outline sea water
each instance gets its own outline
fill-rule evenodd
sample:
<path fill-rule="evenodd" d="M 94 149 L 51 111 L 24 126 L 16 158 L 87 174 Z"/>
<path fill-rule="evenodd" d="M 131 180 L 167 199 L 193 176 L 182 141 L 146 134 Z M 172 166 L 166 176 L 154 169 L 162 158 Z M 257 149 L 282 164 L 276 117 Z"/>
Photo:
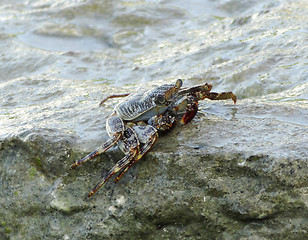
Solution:
<path fill-rule="evenodd" d="M 307 3 L 303 1 L 271 0 L 253 1 L 231 0 L 205 1 L 198 0 L 190 1 L 162 0 L 128 1 L 68 0 L 64 1 L 48 0 L 1 0 L 0 8 L 0 139 L 19 136 L 26 137 L 34 133 L 46 135 L 50 132 L 55 132 L 62 136 L 67 135 L 75 136 L 78 141 L 94 145 L 106 139 L 105 121 L 115 105 L 120 99 L 111 100 L 102 107 L 98 106 L 100 100 L 111 94 L 132 93 L 137 90 L 165 83 L 172 83 L 179 78 L 183 78 L 185 87 L 207 82 L 213 85 L 213 91 L 233 91 L 238 97 L 239 101 L 263 99 L 267 101 L 293 101 L 299 104 L 307 104 L 308 95 L 307 46 Z M 307 111 L 302 113 L 281 119 L 307 125 Z M 212 111 L 209 107 L 207 111 L 212 114 L 219 114 L 219 107 Z"/>

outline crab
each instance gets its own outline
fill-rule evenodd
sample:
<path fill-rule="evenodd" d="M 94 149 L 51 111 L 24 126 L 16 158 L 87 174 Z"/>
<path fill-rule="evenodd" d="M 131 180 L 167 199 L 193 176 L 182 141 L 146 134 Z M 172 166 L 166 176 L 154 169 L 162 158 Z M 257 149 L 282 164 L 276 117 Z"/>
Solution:
<path fill-rule="evenodd" d="M 122 97 L 126 97 L 125 100 L 116 105 L 112 114 L 106 119 L 106 129 L 110 139 L 97 149 L 73 164 L 70 168 L 75 168 L 80 165 L 104 152 L 114 145 L 117 144 L 125 156 L 120 160 L 115 165 L 90 192 L 87 197 L 89 197 L 96 193 L 99 189 L 110 177 L 119 172 L 118 176 L 113 181 L 118 182 L 123 175 L 152 148 L 158 138 L 158 132 L 167 132 L 173 127 L 177 116 L 182 115 L 180 122 L 182 124 L 187 124 L 194 118 L 198 110 L 198 101 L 208 98 L 212 100 L 219 100 L 232 99 L 236 104 L 236 96 L 231 92 L 227 92 L 219 93 L 211 92 L 212 86 L 206 83 L 188 88 L 181 88 L 183 81 L 179 79 L 173 84 L 165 84 L 157 87 L 152 90 L 145 91 L 134 94 L 128 94 L 112 95 L 103 100 L 100 104 L 101 105 L 110 98 Z"/>

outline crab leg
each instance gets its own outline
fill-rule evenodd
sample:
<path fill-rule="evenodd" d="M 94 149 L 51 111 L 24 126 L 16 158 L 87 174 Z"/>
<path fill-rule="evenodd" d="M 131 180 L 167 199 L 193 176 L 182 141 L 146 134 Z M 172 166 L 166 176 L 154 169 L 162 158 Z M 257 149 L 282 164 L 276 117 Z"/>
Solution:
<path fill-rule="evenodd" d="M 232 99 L 234 103 L 235 104 L 237 100 L 237 99 L 236 95 L 231 92 L 226 92 L 218 93 L 214 92 L 210 92 L 204 97 L 209 99 L 212 100 L 221 100 Z"/>
<path fill-rule="evenodd" d="M 138 151 L 138 148 L 135 148 L 130 152 L 123 158 L 119 161 L 117 163 L 103 178 L 90 192 L 88 195 L 88 197 L 90 197 L 97 192 L 102 185 L 111 177 L 129 164 L 133 160 L 136 155 Z"/>
<path fill-rule="evenodd" d="M 182 96 L 187 95 L 185 94 L 191 95 L 195 95 L 197 98 L 197 100 L 202 100 L 206 98 L 210 99 L 211 100 L 221 100 L 232 99 L 235 104 L 237 99 L 236 96 L 231 92 L 223 92 L 221 93 L 211 92 L 212 86 L 211 84 L 205 83 L 206 84 L 199 85 L 189 88 L 183 88 L 179 91 L 179 95 Z"/>
<path fill-rule="evenodd" d="M 237 99 L 236 95 L 231 92 L 221 92 L 223 93 L 210 92 L 212 88 L 213 87 L 209 84 L 205 83 L 204 85 L 199 85 L 191 88 L 183 89 L 179 92 L 180 97 L 182 95 L 188 94 L 187 95 L 184 99 L 184 100 L 179 101 L 179 103 L 174 110 L 177 112 L 183 110 L 183 108 L 186 104 L 186 111 L 181 120 L 182 125 L 183 124 L 187 124 L 188 123 L 194 118 L 198 111 L 198 101 L 207 98 L 211 100 L 221 100 L 232 99 L 235 104 Z"/>
<path fill-rule="evenodd" d="M 103 104 L 104 103 L 111 98 L 125 97 L 129 95 L 131 93 L 126 93 L 124 94 L 119 94 L 111 95 L 107 97 L 100 102 L 99 106 L 102 106 Z"/>
<path fill-rule="evenodd" d="M 120 173 L 114 180 L 115 183 L 117 183 L 126 172 L 137 162 L 149 151 L 156 142 L 158 138 L 158 134 L 155 132 L 156 133 L 149 138 L 147 143 L 141 148 L 139 152 L 134 158 Z"/>
<path fill-rule="evenodd" d="M 115 134 L 111 139 L 106 142 L 100 147 L 94 151 L 78 161 L 79 162 L 75 162 L 71 167 L 72 169 L 97 156 L 103 153 L 111 147 L 118 141 L 121 136 L 121 134 Z"/>
<path fill-rule="evenodd" d="M 74 168 L 93 158 L 109 149 L 111 147 L 116 143 L 118 142 L 122 135 L 125 127 L 123 122 L 119 117 L 115 115 L 111 115 L 107 120 L 106 125 L 106 129 L 108 134 L 111 138 L 111 139 L 104 143 L 101 147 L 97 149 L 80 160 L 72 165 L 71 168 Z"/>
<path fill-rule="evenodd" d="M 206 98 L 210 99 L 211 100 L 221 100 L 232 99 L 235 105 L 237 99 L 235 95 L 231 92 L 224 92 L 220 93 L 212 92 L 199 92 L 195 93 L 196 97 L 192 95 L 187 97 L 187 102 L 186 111 L 181 120 L 181 124 L 186 124 L 188 123 L 194 118 L 198 111 L 198 100 L 202 100 Z"/>

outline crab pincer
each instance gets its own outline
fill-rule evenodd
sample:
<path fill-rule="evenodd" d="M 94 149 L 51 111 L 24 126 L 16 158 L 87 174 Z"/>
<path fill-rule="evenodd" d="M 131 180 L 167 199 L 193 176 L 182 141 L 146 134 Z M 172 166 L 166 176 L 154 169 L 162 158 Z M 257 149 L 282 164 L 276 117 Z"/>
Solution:
<path fill-rule="evenodd" d="M 221 93 L 211 92 L 212 86 L 211 84 L 205 83 L 204 84 L 191 87 L 192 88 L 187 88 L 179 91 L 179 96 L 184 96 L 178 105 L 176 111 L 178 111 L 178 109 L 183 109 L 183 106 L 179 106 L 181 105 L 185 105 L 186 107 L 185 112 L 181 120 L 181 124 L 186 124 L 188 123 L 194 118 L 198 111 L 198 102 L 207 98 L 211 100 L 223 100 L 232 99 L 235 105 L 237 99 L 236 95 L 231 92 L 223 92 Z"/>

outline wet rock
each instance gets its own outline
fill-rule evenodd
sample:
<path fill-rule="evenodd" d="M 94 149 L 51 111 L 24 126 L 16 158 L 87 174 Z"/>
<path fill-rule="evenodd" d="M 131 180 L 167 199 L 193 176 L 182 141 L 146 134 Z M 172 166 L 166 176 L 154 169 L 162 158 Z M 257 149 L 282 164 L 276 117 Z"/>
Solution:
<path fill-rule="evenodd" d="M 139 162 L 115 185 L 111 178 L 95 195 L 87 200 L 86 195 L 102 176 L 124 155 L 115 148 L 75 170 L 70 170 L 70 165 L 85 154 L 76 149 L 76 137 L 37 133 L 22 135 L 18 138 L 10 138 L 1 142 L 0 153 L 0 165 L 1 183 L 0 236 L 4 239 L 31 239 L 37 237 L 43 239 L 59 238 L 70 239 L 145 239 L 197 239 L 304 239 L 308 232 L 307 165 L 307 125 L 280 121 L 286 111 L 290 112 L 305 109 L 306 105 L 297 106 L 291 103 L 280 104 L 276 102 L 263 104 L 261 100 L 253 102 L 244 100 L 235 105 L 228 103 L 211 103 L 202 108 L 196 118 L 187 126 L 178 126 L 169 134 L 162 136 L 150 152 Z M 308 117 L 303 115 L 303 121 Z M 258 117 L 262 112 L 263 118 Z"/>

